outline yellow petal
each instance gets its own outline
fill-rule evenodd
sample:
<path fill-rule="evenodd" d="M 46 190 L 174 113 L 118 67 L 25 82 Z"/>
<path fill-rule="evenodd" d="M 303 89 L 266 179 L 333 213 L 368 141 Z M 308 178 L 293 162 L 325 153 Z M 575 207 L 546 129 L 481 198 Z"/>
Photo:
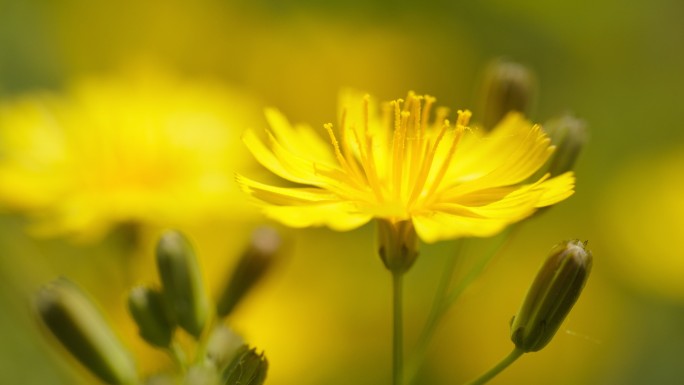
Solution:
<path fill-rule="evenodd" d="M 268 185 L 254 181 L 241 175 L 237 175 L 236 179 L 239 185 L 247 192 L 255 198 L 262 202 L 272 205 L 284 205 L 288 206 L 297 205 L 315 204 L 323 202 L 339 202 L 339 198 L 334 194 L 328 191 L 322 189 L 311 187 L 299 187 L 295 188 L 279 187 Z"/>
<path fill-rule="evenodd" d="M 271 150 L 266 147 L 253 131 L 248 130 L 242 135 L 242 140 L 254 156 L 258 162 L 270 171 L 282 178 L 290 180 L 299 183 L 308 183 L 310 179 L 292 172 L 293 171 L 287 169 L 273 153 Z"/>
<path fill-rule="evenodd" d="M 297 125 L 293 128 L 281 112 L 275 109 L 266 109 L 265 114 L 268 122 L 278 142 L 289 152 L 299 157 L 306 159 L 316 159 L 330 163 L 334 162 L 334 157 L 330 145 L 325 141 L 313 130 L 309 126 L 303 125 Z"/>
<path fill-rule="evenodd" d="M 463 143 L 456 152 L 453 162 L 446 179 L 455 182 L 450 185 L 445 185 L 447 189 L 457 189 L 462 194 L 481 189 L 510 185 L 522 182 L 540 168 L 547 160 L 553 151 L 550 141 L 543 131 L 537 126 L 533 126 L 519 114 L 511 113 L 504 118 L 490 135 L 478 139 L 477 137 L 468 139 L 468 134 L 464 138 Z"/>
<path fill-rule="evenodd" d="M 417 233 L 422 240 L 428 243 L 432 243 L 443 240 L 460 237 L 486 237 L 495 235 L 508 225 L 509 221 L 501 219 L 482 218 L 478 218 L 446 214 L 442 212 L 434 212 L 429 215 L 413 216 L 413 222 Z"/>
<path fill-rule="evenodd" d="M 534 188 L 543 192 L 536 205 L 536 207 L 543 207 L 552 205 L 565 199 L 574 194 L 575 177 L 573 172 L 567 172 L 565 173 L 545 181 L 536 186 Z"/>
<path fill-rule="evenodd" d="M 334 203 L 330 204 L 325 204 L 306 206 L 267 206 L 263 208 L 264 212 L 267 216 L 288 226 L 299 228 L 313 226 L 327 226 L 336 231 L 348 231 L 359 227 L 368 222 L 372 217 L 369 215 L 357 212 L 351 204 L 347 203 Z"/>

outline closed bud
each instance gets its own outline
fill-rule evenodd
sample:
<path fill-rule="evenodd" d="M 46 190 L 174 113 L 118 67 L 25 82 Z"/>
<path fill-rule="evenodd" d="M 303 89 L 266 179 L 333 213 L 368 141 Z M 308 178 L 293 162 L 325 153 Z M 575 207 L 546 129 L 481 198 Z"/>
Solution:
<path fill-rule="evenodd" d="M 227 316 L 252 287 L 258 282 L 271 266 L 282 247 L 282 239 L 274 228 L 264 227 L 254 231 L 250 244 L 244 252 L 237 264 L 221 295 L 217 305 L 217 312 L 218 316 L 223 317 Z"/>
<path fill-rule="evenodd" d="M 586 248 L 586 244 L 577 240 L 564 242 L 554 247 L 552 251 L 535 278 L 518 313 L 511 322 L 511 338 L 517 348 L 525 352 L 532 352 L 540 350 L 548 344 L 577 300 L 586 282 L 592 266 L 592 255 Z"/>
<path fill-rule="evenodd" d="M 378 225 L 378 250 L 381 258 L 387 269 L 394 273 L 405 273 L 413 264 L 418 255 L 418 238 L 411 220 L 405 220 L 394 222 L 381 219 L 377 221 Z"/>
<path fill-rule="evenodd" d="M 257 354 L 255 349 L 249 349 L 245 344 L 230 365 L 224 370 L 223 381 L 223 385 L 260 385 L 264 383 L 266 378 L 268 367 L 268 362 L 263 354 Z"/>
<path fill-rule="evenodd" d="M 93 301 L 76 285 L 64 278 L 59 278 L 41 289 L 37 294 L 35 303 L 38 315 L 50 331 L 71 354 L 96 376 L 108 384 L 134 384 L 137 380 L 137 372 L 134 361 L 119 339 L 115 335 L 113 331 Z"/>
<path fill-rule="evenodd" d="M 552 177 L 559 175 L 572 170 L 581 150 L 587 140 L 586 124 L 582 121 L 568 114 L 552 120 L 543 125 L 544 129 L 550 137 L 552 144 L 556 146 L 556 149 L 550 160 L 546 172 L 550 173 Z"/>
<path fill-rule="evenodd" d="M 210 309 L 209 302 L 196 255 L 188 240 L 178 231 L 167 231 L 162 236 L 157 245 L 157 263 L 164 296 L 178 325 L 196 338 L 200 336 L 209 316 Z"/>
<path fill-rule="evenodd" d="M 155 346 L 162 347 L 168 347 L 171 343 L 174 327 L 168 308 L 162 293 L 145 287 L 140 286 L 132 289 L 129 294 L 128 301 L 129 310 L 139 329 L 139 333 L 142 338 L 149 343 Z"/>
<path fill-rule="evenodd" d="M 490 130 L 507 114 L 512 111 L 516 111 L 528 115 L 533 105 L 537 89 L 535 77 L 531 71 L 521 64 L 503 59 L 499 59 L 490 64 L 486 71 L 481 92 L 482 123 L 485 129 Z"/>

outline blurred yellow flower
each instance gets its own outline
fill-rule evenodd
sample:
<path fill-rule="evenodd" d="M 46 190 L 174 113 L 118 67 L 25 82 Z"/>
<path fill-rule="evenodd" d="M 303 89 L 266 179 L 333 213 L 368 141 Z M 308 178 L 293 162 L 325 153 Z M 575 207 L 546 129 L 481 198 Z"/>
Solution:
<path fill-rule="evenodd" d="M 239 140 L 239 134 L 248 121 L 251 104 L 241 95 L 213 83 L 182 80 L 162 71 L 145 68 L 118 77 L 81 79 L 70 85 L 64 95 L 40 93 L 0 103 L 0 205 L 7 209 L 27 211 L 38 218 L 36 229 L 39 233 L 72 235 L 83 238 L 97 238 L 119 223 L 143 223 L 171 226 L 214 217 L 239 216 L 246 213 L 243 196 L 233 179 L 234 170 L 244 167 L 249 158 Z"/>
<path fill-rule="evenodd" d="M 376 108 L 369 96 L 348 95 L 342 99 L 341 124 L 337 134 L 330 123 L 324 126 L 329 137 L 327 142 L 308 126 L 298 125 L 293 127 L 277 110 L 267 110 L 266 116 L 272 131 L 268 131 L 269 147 L 252 131 L 245 132 L 243 140 L 259 162 L 274 174 L 300 185 L 288 187 L 275 187 L 238 175 L 238 180 L 245 190 L 262 205 L 266 215 L 293 227 L 325 225 L 337 230 L 349 230 L 364 224 L 373 218 L 381 218 L 392 223 L 411 220 L 420 238 L 427 242 L 462 236 L 492 236 L 508 225 L 531 215 L 537 208 L 557 203 L 573 194 L 574 176 L 570 172 L 550 179 L 547 175 L 532 183 L 524 182 L 547 161 L 554 149 L 541 127 L 531 124 L 518 114 L 509 114 L 489 135 L 467 127 L 470 111 L 459 111 L 455 126 L 447 120 L 448 109 L 438 107 L 434 121 L 430 121 L 434 98 L 410 93 L 405 101 L 400 99 L 384 105 L 381 115 L 375 114 Z M 345 108 L 355 102 L 359 110 Z"/>

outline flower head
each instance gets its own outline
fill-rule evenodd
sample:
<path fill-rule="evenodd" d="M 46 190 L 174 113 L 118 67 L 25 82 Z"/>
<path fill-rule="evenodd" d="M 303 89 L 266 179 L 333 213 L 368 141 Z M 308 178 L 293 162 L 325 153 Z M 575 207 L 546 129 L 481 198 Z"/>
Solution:
<path fill-rule="evenodd" d="M 267 185 L 239 175 L 237 180 L 262 206 L 268 216 L 294 227 L 325 225 L 337 230 L 347 230 L 359 227 L 375 217 L 392 223 L 411 220 L 420 238 L 427 242 L 463 236 L 492 236 L 510 224 L 526 218 L 538 208 L 557 203 L 573 194 L 574 176 L 570 172 L 550 179 L 548 175 L 529 183 L 528 178 L 545 163 L 554 149 L 543 130 L 516 113 L 509 114 L 488 134 L 468 127 L 470 111 L 458 111 L 454 125 L 447 119 L 448 109 L 437 108 L 431 120 L 435 99 L 429 96 L 420 96 L 411 92 L 405 100 L 399 99 L 384 105 L 380 115 L 376 114 L 375 105 L 369 96 L 348 98 L 342 111 L 339 128 L 325 124 L 326 140 L 309 127 L 301 125 L 292 126 L 276 109 L 265 111 L 272 130 L 268 131 L 268 146 L 252 131 L 245 132 L 243 140 L 259 162 L 274 174 L 299 185 L 284 187 Z"/>
<path fill-rule="evenodd" d="M 242 154 L 236 127 L 243 126 L 248 119 L 249 104 L 242 95 L 215 84 L 184 80 L 152 67 L 125 72 L 123 76 L 91 77 L 74 81 L 60 94 L 36 93 L 0 103 L 0 206 L 29 213 L 39 218 L 34 227 L 40 234 L 67 234 L 82 239 L 95 239 L 119 224 L 135 223 L 162 226 L 178 226 L 198 222 L 209 217 L 227 217 L 244 212 L 244 204 L 238 203 L 244 196 L 230 177 L 248 155 Z"/>

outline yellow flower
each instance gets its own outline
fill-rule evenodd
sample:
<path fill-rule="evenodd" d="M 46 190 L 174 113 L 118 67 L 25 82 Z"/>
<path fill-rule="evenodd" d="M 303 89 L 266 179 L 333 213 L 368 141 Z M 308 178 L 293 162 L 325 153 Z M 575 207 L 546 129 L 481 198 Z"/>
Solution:
<path fill-rule="evenodd" d="M 250 159 L 239 140 L 238 128 L 247 124 L 251 106 L 242 95 L 213 83 L 186 81 L 151 68 L 132 70 L 122 76 L 82 79 L 71 84 L 63 94 L 39 93 L 0 103 L 0 204 L 7 209 L 27 212 L 39 218 L 35 226 L 39 233 L 66 234 L 92 239 L 102 235 L 114 226 L 124 223 L 139 223 L 163 226 L 189 225 L 208 218 L 238 217 L 246 212 L 242 194 L 231 176 Z"/>
<path fill-rule="evenodd" d="M 548 175 L 529 183 L 528 178 L 545 163 L 554 150 L 547 136 L 539 126 L 531 124 L 518 114 L 509 114 L 488 134 L 468 127 L 470 111 L 460 111 L 453 126 L 446 118 L 449 112 L 444 108 L 436 108 L 435 119 L 430 122 L 435 98 L 410 93 L 405 101 L 400 99 L 384 105 L 381 115 L 375 114 L 376 109 L 370 97 L 350 97 L 342 102 L 346 107 L 351 101 L 356 103 L 353 109 L 342 108 L 340 127 L 336 132 L 331 124 L 324 125 L 329 140 L 324 140 L 311 128 L 301 125 L 292 126 L 277 110 L 267 110 L 266 116 L 272 130 L 267 132 L 269 147 L 252 131 L 245 132 L 243 140 L 259 162 L 270 171 L 298 185 L 277 188 L 239 175 L 237 180 L 262 206 L 266 215 L 292 227 L 326 225 L 337 230 L 347 230 L 359 227 L 375 217 L 391 223 L 411 220 L 420 238 L 427 242 L 463 236 L 492 236 L 510 224 L 526 218 L 538 208 L 554 204 L 573 194 L 574 174 L 566 173 L 550 179 Z"/>

